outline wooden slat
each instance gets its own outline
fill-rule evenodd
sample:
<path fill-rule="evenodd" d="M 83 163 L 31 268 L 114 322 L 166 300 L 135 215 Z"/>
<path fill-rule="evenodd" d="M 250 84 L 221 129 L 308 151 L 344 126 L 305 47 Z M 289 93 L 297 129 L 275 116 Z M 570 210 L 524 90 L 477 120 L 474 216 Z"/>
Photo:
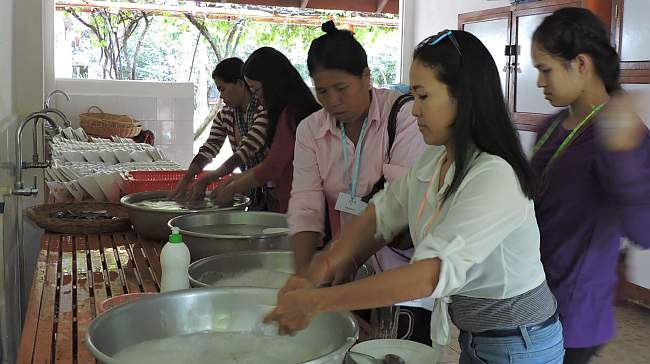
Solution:
<path fill-rule="evenodd" d="M 44 234 L 41 241 L 41 245 L 37 260 L 33 278 L 28 307 L 25 316 L 25 322 L 23 328 L 17 360 L 18 363 L 23 364 L 31 363 L 33 354 L 39 320 L 38 320 L 41 307 L 43 289 L 47 269 L 48 247 L 50 239 L 56 238 L 49 234 Z"/>
<path fill-rule="evenodd" d="M 140 242 L 145 254 L 145 256 L 150 267 L 155 280 L 159 287 L 160 286 L 162 271 L 160 264 L 159 252 L 156 251 L 156 247 L 160 245 L 160 243 L 142 239 L 137 240 Z"/>
<path fill-rule="evenodd" d="M 73 344 L 73 301 L 73 241 L 71 235 L 62 236 L 60 257 L 61 263 L 59 276 L 60 280 L 58 314 L 55 345 L 55 355 L 56 363 L 67 364 L 72 364 L 74 351 Z"/>
<path fill-rule="evenodd" d="M 92 364 L 96 363 L 93 354 L 85 347 L 85 336 L 88 326 L 95 316 L 95 307 L 91 301 L 92 281 L 92 275 L 89 275 L 88 269 L 87 248 L 87 238 L 84 236 L 75 236 L 76 272 L 75 276 L 76 284 L 76 331 L 77 335 L 76 339 L 77 351 L 77 363 L 82 364 L 88 363 Z"/>
<path fill-rule="evenodd" d="M 45 277 L 41 309 L 39 315 L 39 319 L 35 345 L 34 350 L 33 363 L 49 363 L 53 361 L 53 342 L 54 324 L 57 279 L 59 260 L 59 248 L 60 240 L 55 238 L 50 240 L 48 247 L 47 269 Z"/>
<path fill-rule="evenodd" d="M 107 281 L 102 263 L 101 251 L 100 249 L 99 236 L 95 235 L 88 235 L 88 246 L 91 263 L 92 278 L 92 282 L 94 302 L 96 307 L 102 303 L 107 297 L 106 281 Z"/>
<path fill-rule="evenodd" d="M 132 254 L 130 252 L 129 245 L 123 233 L 113 234 L 113 241 L 115 245 L 115 251 L 117 254 L 118 259 L 125 282 L 126 288 L 128 293 L 136 293 L 142 291 L 141 287 L 142 285 L 138 276 L 135 270 L 136 270 Z"/>
<path fill-rule="evenodd" d="M 128 241 L 129 249 L 134 259 L 134 263 L 141 280 L 144 292 L 158 292 L 159 290 L 154 276 L 150 269 L 144 254 L 143 249 L 141 244 L 135 240 L 135 235 L 127 233 L 126 236 L 126 240 Z"/>
<path fill-rule="evenodd" d="M 106 265 L 106 269 L 107 273 L 111 296 L 117 296 L 125 293 L 123 281 L 114 251 L 113 242 L 111 237 L 106 235 L 100 235 L 100 241 Z"/>

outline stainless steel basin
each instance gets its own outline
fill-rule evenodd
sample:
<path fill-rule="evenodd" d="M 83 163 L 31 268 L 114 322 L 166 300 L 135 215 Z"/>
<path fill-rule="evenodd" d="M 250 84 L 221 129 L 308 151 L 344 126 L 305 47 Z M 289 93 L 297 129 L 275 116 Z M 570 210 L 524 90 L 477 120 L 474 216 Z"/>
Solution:
<path fill-rule="evenodd" d="M 271 276 L 253 283 L 255 276 L 249 276 L 249 278 L 240 280 L 243 286 L 270 288 L 281 288 L 283 284 L 278 285 L 270 283 L 281 280 L 285 275 L 287 277 L 294 272 L 293 252 L 279 250 L 277 251 L 265 251 L 245 252 L 222 254 L 204 258 L 195 262 L 190 265 L 188 270 L 191 283 L 193 287 L 202 287 L 213 286 L 221 279 L 248 273 L 249 272 L 269 273 Z"/>
<path fill-rule="evenodd" d="M 250 211 L 245 212 L 239 211 L 224 211 L 222 212 L 212 212 L 198 213 L 176 217 L 168 222 L 169 227 L 178 227 L 190 251 L 192 261 L 219 254 L 247 251 L 272 250 L 290 250 L 287 226 L 286 215 L 277 213 Z"/>
<path fill-rule="evenodd" d="M 165 198 L 170 191 L 152 191 L 130 194 L 123 197 L 120 202 L 123 206 L 127 207 L 130 220 L 137 233 L 142 237 L 147 239 L 167 241 L 170 230 L 167 224 L 170 219 L 184 215 L 208 211 L 212 212 L 221 211 L 244 210 L 251 202 L 250 198 L 245 196 L 238 197 L 231 205 L 225 206 L 214 206 L 207 208 L 194 208 L 172 209 L 167 210 L 154 208 L 141 205 L 145 201 L 157 201 Z"/>
<path fill-rule="evenodd" d="M 145 341 L 179 337 L 186 335 L 215 333 L 254 333 L 259 330 L 261 318 L 272 309 L 276 302 L 277 290 L 258 288 L 198 288 L 156 295 L 121 305 L 104 313 L 93 320 L 86 333 L 86 346 L 101 363 L 111 364 L 118 363 L 113 357 L 122 350 Z M 331 363 L 342 363 L 346 352 L 354 343 L 358 337 L 358 324 L 349 312 L 343 313 L 325 313 L 316 317 L 308 328 L 289 338 L 294 343 L 315 348 L 313 358 L 301 362 L 310 364 Z M 286 362 L 292 362 L 288 357 Z"/>

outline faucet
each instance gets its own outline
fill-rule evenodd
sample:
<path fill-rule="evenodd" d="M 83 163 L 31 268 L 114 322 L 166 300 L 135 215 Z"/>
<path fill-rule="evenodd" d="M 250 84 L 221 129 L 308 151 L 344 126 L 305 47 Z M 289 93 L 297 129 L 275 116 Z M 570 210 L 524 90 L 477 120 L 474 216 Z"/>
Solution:
<path fill-rule="evenodd" d="M 30 114 L 28 117 L 34 114 L 39 113 L 48 114 L 53 113 L 59 116 L 62 120 L 64 124 L 64 127 L 70 127 L 71 123 L 64 113 L 57 109 L 50 106 L 52 97 L 57 94 L 64 95 L 68 102 L 70 99 L 69 95 L 63 91 L 58 89 L 55 89 L 46 96 L 43 106 L 43 109 L 35 113 Z M 38 132 L 37 125 L 39 120 L 37 119 L 34 124 L 33 135 L 33 153 L 32 157 L 33 163 L 38 163 L 39 156 L 38 155 Z M 45 136 L 46 142 L 51 140 L 52 134 L 55 134 L 56 130 L 52 131 L 45 127 Z M 48 153 L 47 159 L 51 159 L 51 155 Z"/>
<path fill-rule="evenodd" d="M 59 94 L 63 95 L 67 100 L 69 103 L 70 99 L 70 98 L 68 94 L 61 90 L 57 89 L 55 89 L 47 95 L 44 104 L 44 109 L 49 109 L 51 104 L 51 99 L 54 95 Z M 67 127 L 71 125 L 65 125 Z"/>
<path fill-rule="evenodd" d="M 22 170 L 30 168 L 46 168 L 50 166 L 50 162 L 46 157 L 46 162 L 40 162 L 36 160 L 32 162 L 23 162 L 22 157 L 22 146 L 21 139 L 24 128 L 30 121 L 34 120 L 34 128 L 36 128 L 37 121 L 40 119 L 46 120 L 51 128 L 58 134 L 60 130 L 59 126 L 54 121 L 51 117 L 44 113 L 38 112 L 28 115 L 20 124 L 16 130 L 15 139 L 15 154 L 16 158 L 15 173 L 16 178 L 12 194 L 24 196 L 33 196 L 37 194 L 38 190 L 36 186 L 36 176 L 34 179 L 34 186 L 31 188 L 25 188 L 22 179 Z"/>

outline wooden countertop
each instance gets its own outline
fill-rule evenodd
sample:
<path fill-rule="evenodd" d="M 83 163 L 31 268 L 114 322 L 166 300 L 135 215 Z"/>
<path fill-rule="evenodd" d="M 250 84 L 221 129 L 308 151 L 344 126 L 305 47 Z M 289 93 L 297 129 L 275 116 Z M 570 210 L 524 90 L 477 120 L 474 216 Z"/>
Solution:
<path fill-rule="evenodd" d="M 129 293 L 159 291 L 161 272 L 159 257 L 162 243 L 139 239 L 132 230 L 127 232 L 95 235 L 73 235 L 49 233 L 43 235 L 30 294 L 17 362 L 21 363 L 97 363 L 84 343 L 86 330 L 92 319 L 97 316 L 100 303 L 107 298 Z"/>

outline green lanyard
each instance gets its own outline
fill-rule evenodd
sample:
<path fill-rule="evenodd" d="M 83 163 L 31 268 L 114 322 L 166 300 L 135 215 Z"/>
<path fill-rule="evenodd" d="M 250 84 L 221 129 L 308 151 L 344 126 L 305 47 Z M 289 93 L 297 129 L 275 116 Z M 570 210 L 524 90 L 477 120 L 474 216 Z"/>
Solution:
<path fill-rule="evenodd" d="M 551 165 L 573 141 L 577 137 L 579 133 L 587 123 L 591 119 L 600 111 L 605 104 L 600 104 L 592 107 L 592 111 L 580 122 L 564 140 L 560 146 L 555 152 L 545 167 L 543 174 L 545 175 Z M 562 120 L 558 117 L 535 145 L 533 151 L 534 156 L 548 140 L 552 134 L 558 127 Z"/>

